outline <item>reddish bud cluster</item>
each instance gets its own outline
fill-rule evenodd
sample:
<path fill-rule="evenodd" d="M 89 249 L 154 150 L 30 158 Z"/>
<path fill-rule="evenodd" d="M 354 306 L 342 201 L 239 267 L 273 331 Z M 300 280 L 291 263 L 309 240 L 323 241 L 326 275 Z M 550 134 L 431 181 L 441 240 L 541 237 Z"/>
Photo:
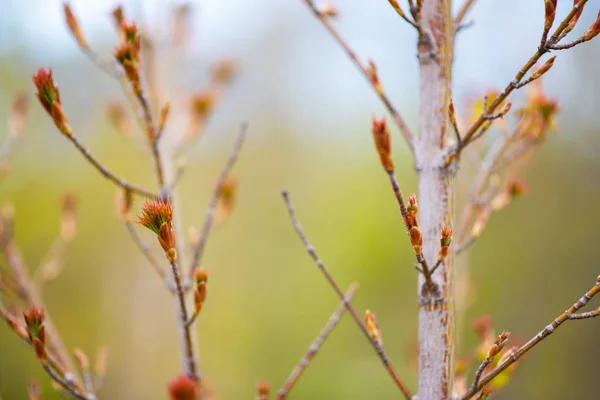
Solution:
<path fill-rule="evenodd" d="M 135 24 L 122 21 L 120 30 L 121 34 L 121 43 L 114 51 L 114 56 L 118 63 L 123 67 L 125 74 L 135 93 L 141 93 L 141 85 L 139 72 L 140 64 L 140 52 L 141 42 L 139 30 Z"/>
<path fill-rule="evenodd" d="M 448 228 L 449 227 L 444 226 L 442 229 L 441 233 L 440 244 L 440 249 L 438 255 L 438 261 L 443 261 L 447 255 L 448 253 L 449 247 L 451 243 L 453 231 Z"/>
<path fill-rule="evenodd" d="M 418 226 L 417 216 L 418 212 L 418 205 L 416 195 L 412 194 L 408 200 L 408 204 L 406 208 L 407 212 L 405 218 L 405 223 L 408 229 L 409 237 L 411 244 L 416 255 L 421 255 L 422 251 L 423 239 L 422 234 Z"/>
<path fill-rule="evenodd" d="M 45 328 L 44 324 L 45 314 L 43 309 L 31 306 L 27 313 L 23 312 L 23 315 L 29 340 L 34 348 L 37 357 L 43 362 L 47 362 L 48 358 L 45 347 L 46 343 L 45 338 L 46 340 Z"/>
<path fill-rule="evenodd" d="M 388 173 L 392 173 L 394 170 L 394 164 L 391 158 L 391 136 L 385 118 L 378 120 L 374 117 L 372 119 L 372 133 L 376 149 L 379 155 L 381 164 Z"/>
<path fill-rule="evenodd" d="M 198 383 L 187 375 L 180 375 L 180 376 L 171 381 L 168 386 L 168 390 L 170 398 L 170 400 L 196 400 L 197 395 L 198 391 Z"/>
<path fill-rule="evenodd" d="M 488 359 L 493 359 L 504 347 L 507 342 L 510 335 L 510 332 L 503 331 L 497 338 L 492 345 L 488 351 L 487 356 Z"/>
<path fill-rule="evenodd" d="M 56 126 L 64 135 L 71 135 L 71 129 L 69 126 L 67 118 L 62 109 L 59 90 L 56 84 L 54 83 L 51 68 L 47 71 L 40 67 L 37 74 L 32 77 L 33 82 L 37 90 L 36 95 L 43 107 L 52 118 Z"/>
<path fill-rule="evenodd" d="M 195 307 L 194 314 L 199 314 L 201 310 L 206 299 L 207 291 L 207 284 L 208 274 L 206 270 L 201 268 L 194 271 L 194 276 L 196 284 L 196 288 L 194 292 L 194 305 Z"/>
<path fill-rule="evenodd" d="M 138 217 L 137 223 L 146 227 L 156 233 L 159 242 L 170 262 L 173 263 L 176 261 L 176 239 L 172 224 L 172 217 L 173 209 L 168 198 L 166 202 L 160 198 L 153 201 L 146 201 L 142 210 L 142 215 Z"/>

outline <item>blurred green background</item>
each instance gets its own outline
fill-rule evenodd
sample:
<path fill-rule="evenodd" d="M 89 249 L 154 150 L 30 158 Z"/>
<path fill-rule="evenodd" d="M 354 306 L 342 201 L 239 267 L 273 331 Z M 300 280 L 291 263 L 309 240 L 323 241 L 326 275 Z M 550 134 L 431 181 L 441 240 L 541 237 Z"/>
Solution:
<path fill-rule="evenodd" d="M 200 348 L 202 371 L 221 399 L 251 399 L 257 382 L 268 381 L 278 389 L 339 302 L 295 236 L 279 192 L 289 188 L 303 227 L 328 267 L 343 287 L 359 281 L 356 308 L 376 312 L 386 348 L 399 372 L 413 389 L 416 385 L 416 273 L 402 221 L 370 140 L 370 116 L 385 113 L 377 98 L 325 32 L 298 0 L 206 1 L 194 2 L 192 38 L 184 58 L 174 61 L 170 77 L 175 83 L 168 96 L 183 117 L 188 94 L 205 86 L 210 66 L 223 56 L 236 58 L 240 72 L 210 121 L 204 136 L 189 154 L 176 210 L 189 226 L 200 226 L 213 184 L 232 145 L 239 122 L 250 122 L 247 143 L 233 173 L 240 183 L 237 204 L 231 217 L 214 229 L 203 264 L 210 272 L 207 302 L 195 330 Z M 0 30 L 0 121 L 7 120 L 12 96 L 20 89 L 30 93 L 31 113 L 26 130 L 10 160 L 10 171 L 0 182 L 0 201 L 16 208 L 16 238 L 32 271 L 40 262 L 59 231 L 59 196 L 66 191 L 76 194 L 80 205 L 78 234 L 67 252 L 64 273 L 44 288 L 44 301 L 69 348 L 80 347 L 92 356 L 100 345 L 109 346 L 109 368 L 99 399 L 166 399 L 166 383 L 180 371 L 174 302 L 133 245 L 115 211 L 116 188 L 95 172 L 57 131 L 34 99 L 30 76 L 39 66 L 52 67 L 74 132 L 103 162 L 125 179 L 148 186 L 154 185 L 151 163 L 141 150 L 142 134 L 131 142 L 118 135 L 105 119 L 105 101 L 122 98 L 118 85 L 100 72 L 79 52 L 62 23 L 61 1 L 5 0 Z M 560 105 L 559 126 L 522 175 L 530 187 L 526 196 L 492 218 L 481 240 L 456 262 L 469 277 L 468 303 L 459 323 L 459 354 L 468 355 L 478 342 L 468 326 L 474 318 L 490 313 L 497 331 L 507 330 L 520 340 L 530 338 L 590 288 L 599 272 L 600 247 L 597 242 L 599 181 L 598 66 L 600 41 L 561 55 L 543 84 Z M 455 101 L 461 109 L 485 90 L 506 84 L 538 44 L 544 3 L 511 1 L 481 3 L 471 15 L 477 24 L 459 36 L 456 57 Z M 509 385 L 493 397 L 500 399 L 597 399 L 598 320 L 570 322 L 525 358 Z M 336 2 L 342 13 L 341 30 L 361 55 L 377 60 L 383 83 L 412 127 L 416 127 L 417 82 L 414 35 L 387 5 L 346 0 Z M 370 346 L 350 319 L 345 316 L 292 392 L 294 399 L 399 399 L 399 394 Z M 57 398 L 31 350 L 2 324 L 0 328 L 0 398 L 25 399 L 27 386 L 33 378 L 42 384 L 44 399 Z M 107 57 L 115 41 L 108 17 L 113 1 L 72 1 L 92 44 Z M 158 1 L 125 1 L 126 12 L 168 36 L 168 6 Z M 415 173 L 404 145 L 394 130 L 394 152 L 402 186 L 408 195 L 416 190 Z M 463 200 L 474 172 L 473 163 L 464 163 L 456 186 Z M 588 9 L 574 34 L 583 32 L 597 14 Z M 175 118 L 168 134 L 176 136 L 183 123 Z M 140 229 L 145 240 L 154 245 L 152 236 Z M 512 99 L 519 105 L 522 93 Z M 558 12 L 567 13 L 566 2 Z"/>

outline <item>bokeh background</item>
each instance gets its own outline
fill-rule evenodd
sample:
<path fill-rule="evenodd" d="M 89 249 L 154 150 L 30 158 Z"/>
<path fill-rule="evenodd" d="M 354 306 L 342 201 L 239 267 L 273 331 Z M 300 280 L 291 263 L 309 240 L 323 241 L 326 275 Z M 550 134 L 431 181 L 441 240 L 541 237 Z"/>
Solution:
<path fill-rule="evenodd" d="M 374 93 L 300 0 L 254 0 L 243 2 L 207 0 L 189 2 L 194 10 L 192 35 L 183 57 L 171 60 L 172 100 L 184 115 L 185 98 L 206 84 L 211 65 L 222 57 L 235 58 L 240 72 L 208 124 L 203 138 L 189 151 L 187 171 L 181 182 L 178 209 L 187 225 L 200 226 L 212 187 L 242 120 L 250 123 L 247 143 L 233 173 L 240 183 L 237 204 L 229 219 L 217 226 L 209 241 L 204 266 L 210 271 L 209 296 L 196 330 L 203 372 L 222 399 L 251 399 L 257 382 L 267 380 L 277 389 L 338 304 L 338 299 L 310 260 L 293 231 L 279 192 L 288 187 L 307 233 L 342 286 L 360 282 L 355 307 L 375 311 L 383 333 L 384 344 L 401 376 L 416 387 L 416 278 L 411 251 L 396 204 L 370 141 L 370 116 L 385 114 Z M 31 271 L 43 258 L 59 231 L 59 196 L 68 190 L 79 198 L 79 233 L 67 252 L 64 273 L 44 287 L 44 300 L 69 348 L 80 347 L 91 355 L 103 344 L 110 348 L 109 370 L 99 396 L 106 399 L 166 399 L 166 383 L 179 372 L 179 354 L 173 301 L 131 242 L 115 211 L 116 188 L 95 172 L 57 131 L 34 99 L 30 76 L 39 67 L 52 67 L 74 132 L 106 165 L 131 181 L 153 186 L 152 164 L 141 149 L 142 135 L 130 141 L 118 135 L 105 118 L 106 101 L 124 99 L 117 84 L 93 66 L 78 49 L 64 25 L 60 0 L 2 0 L 0 18 L 0 121 L 7 120 L 12 96 L 21 89 L 29 92 L 32 109 L 27 128 L 10 161 L 10 171 L 0 182 L 0 202 L 15 205 L 17 238 Z M 530 189 L 526 196 L 492 217 L 485 233 L 472 250 L 458 258 L 459 267 L 468 272 L 468 300 L 458 328 L 461 354 L 468 354 L 478 342 L 469 325 L 474 318 L 490 314 L 498 331 L 505 329 L 521 340 L 532 336 L 590 288 L 598 274 L 599 172 L 598 71 L 600 41 L 561 54 L 543 84 L 560 105 L 559 126 L 523 173 Z M 543 1 L 481 1 L 470 15 L 476 25 L 458 36 L 453 97 L 461 110 L 487 89 L 503 87 L 538 45 L 543 16 Z M 525 358 L 507 387 L 494 396 L 499 399 L 596 399 L 599 321 L 569 322 Z M 417 125 L 418 81 L 414 34 L 384 1 L 336 0 L 342 16 L 338 27 L 359 54 L 376 60 L 384 86 L 415 130 Z M 374 353 L 352 321 L 345 316 L 292 393 L 296 399 L 394 399 L 400 396 Z M 33 378 L 42 384 L 44 398 L 57 398 L 31 351 L 4 326 L 0 324 L 0 398 L 25 400 L 27 385 Z M 76 0 L 71 2 L 93 47 L 108 57 L 116 39 L 109 17 L 114 1 Z M 166 1 L 124 1 L 126 13 L 167 38 L 171 16 Z M 416 189 L 414 169 L 398 133 L 394 131 L 394 153 L 402 185 L 408 193 Z M 456 186 L 463 195 L 468 189 L 476 163 L 465 163 Z M 575 33 L 585 31 L 597 14 L 591 1 Z M 565 15 L 570 2 L 560 2 L 558 14 Z M 524 96 L 518 92 L 512 99 L 518 105 Z M 152 244 L 153 238 L 141 229 L 140 234 Z M 169 134 L 177 135 L 175 123 Z"/>

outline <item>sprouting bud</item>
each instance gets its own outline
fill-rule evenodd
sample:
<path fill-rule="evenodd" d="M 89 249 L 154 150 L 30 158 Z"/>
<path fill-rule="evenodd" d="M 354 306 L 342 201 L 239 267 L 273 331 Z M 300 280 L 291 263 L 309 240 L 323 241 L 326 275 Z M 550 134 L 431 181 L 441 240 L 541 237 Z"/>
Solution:
<path fill-rule="evenodd" d="M 63 5 L 63 9 L 67 25 L 71 33 L 79 45 L 79 46 L 83 48 L 87 48 L 88 44 L 82 32 L 79 24 L 76 18 L 73 13 L 71 8 L 68 2 L 64 2 Z"/>
<path fill-rule="evenodd" d="M 142 215 L 138 217 L 137 223 L 146 227 L 154 232 L 157 236 L 159 243 L 167 256 L 168 260 L 173 264 L 176 260 L 176 242 L 175 235 L 172 224 L 172 214 L 173 210 L 170 203 L 170 198 L 166 202 L 160 198 L 153 201 L 146 201 L 142 210 Z"/>
<path fill-rule="evenodd" d="M 494 326 L 492 326 L 493 322 L 491 315 L 485 315 L 476 319 L 471 323 L 471 327 L 474 332 L 481 338 L 488 336 Z"/>
<path fill-rule="evenodd" d="M 108 348 L 105 344 L 104 346 L 99 347 L 96 353 L 94 368 L 95 375 L 100 378 L 104 377 L 106 374 L 108 363 Z"/>
<path fill-rule="evenodd" d="M 229 84 L 234 78 L 237 72 L 236 69 L 236 63 L 232 60 L 222 60 L 213 66 L 211 73 L 211 80 L 216 83 L 222 85 Z"/>
<path fill-rule="evenodd" d="M 493 359 L 504 347 L 510 335 L 510 332 L 503 331 L 502 334 L 499 335 L 490 348 L 486 356 L 489 359 Z"/>
<path fill-rule="evenodd" d="M 71 193 L 65 193 L 61 198 L 61 209 L 62 213 L 61 224 L 61 238 L 66 242 L 70 242 L 74 237 L 77 231 L 77 198 Z"/>
<path fill-rule="evenodd" d="M 28 400 L 40 400 L 41 398 L 41 391 L 38 383 L 32 380 L 32 381 L 28 387 Z"/>
<path fill-rule="evenodd" d="M 487 208 L 483 209 L 480 213 L 472 227 L 471 234 L 474 237 L 479 237 L 483 231 L 487 224 L 489 218 L 490 212 L 490 210 L 488 206 Z"/>
<path fill-rule="evenodd" d="M 454 126 L 458 125 L 457 124 L 457 122 L 455 112 L 454 104 L 452 99 L 450 99 L 448 106 L 448 114 L 450 121 L 450 123 Z"/>
<path fill-rule="evenodd" d="M 194 270 L 194 278 L 195 280 L 197 285 L 198 285 L 202 282 L 207 282 L 208 276 L 208 272 L 204 269 L 202 268 L 198 268 Z"/>
<path fill-rule="evenodd" d="M 547 32 L 547 30 L 551 29 L 552 26 L 555 19 L 556 13 L 557 0 L 544 0 L 545 4 L 545 17 L 544 28 Z"/>
<path fill-rule="evenodd" d="M 271 387 L 269 383 L 267 382 L 262 382 L 258 384 L 256 388 L 257 400 L 268 400 L 270 396 Z"/>
<path fill-rule="evenodd" d="M 141 85 L 139 73 L 140 55 L 140 49 L 141 45 L 139 28 L 133 23 L 121 22 L 121 28 L 122 36 L 120 45 L 114 50 L 113 54 L 118 63 L 123 67 L 126 76 L 136 94 L 141 92 Z"/>
<path fill-rule="evenodd" d="M 217 215 L 217 221 L 222 222 L 230 215 L 233 210 L 235 206 L 237 197 L 238 187 L 237 181 L 234 177 L 227 176 L 224 181 L 220 189 L 218 200 L 216 213 Z"/>
<path fill-rule="evenodd" d="M 511 102 L 507 102 L 502 108 L 499 113 L 500 116 L 503 117 L 509 112 L 512 106 L 512 104 Z"/>
<path fill-rule="evenodd" d="M 198 389 L 198 383 L 193 379 L 186 375 L 183 374 L 171 381 L 168 386 L 168 390 L 170 398 L 170 400 L 195 400 L 197 395 Z"/>
<path fill-rule="evenodd" d="M 554 57 L 549 58 L 541 67 L 534 72 L 531 78 L 532 80 L 536 80 L 537 79 L 546 73 L 553 65 L 556 58 L 556 56 L 552 56 Z"/>
<path fill-rule="evenodd" d="M 37 91 L 36 95 L 40 102 L 44 108 L 52 118 L 58 129 L 65 135 L 70 135 L 71 131 L 65 114 L 62 109 L 59 90 L 56 84 L 54 83 L 51 68 L 47 71 L 41 68 L 37 71 L 37 74 L 32 77 L 33 82 L 36 87 Z"/>
<path fill-rule="evenodd" d="M 391 136 L 385 118 L 378 120 L 374 117 L 372 119 L 372 133 L 376 149 L 379 155 L 381 164 L 388 173 L 392 173 L 394 170 L 394 164 L 391 158 Z"/>
<path fill-rule="evenodd" d="M 381 331 L 377 323 L 375 314 L 368 310 L 365 310 L 365 323 L 370 336 L 371 340 L 378 342 L 379 345 L 382 345 Z"/>
<path fill-rule="evenodd" d="M 31 306 L 27 313 L 23 313 L 25 323 L 28 336 L 38 358 L 43 362 L 47 362 L 48 358 L 45 348 L 45 337 L 46 339 L 44 323 L 45 315 L 43 309 Z"/>
<path fill-rule="evenodd" d="M 206 299 L 207 291 L 207 286 L 206 281 L 203 281 L 198 284 L 194 293 L 194 302 L 195 308 L 194 313 L 197 314 L 200 312 L 203 306 Z"/>
<path fill-rule="evenodd" d="M 123 10 L 123 8 L 121 5 L 117 6 L 111 11 L 111 15 L 116 28 L 120 32 L 123 23 L 125 18 Z"/>
<path fill-rule="evenodd" d="M 133 195 L 132 191 L 128 188 L 121 190 L 117 195 L 117 212 L 124 220 L 129 221 L 130 217 L 130 211 L 133 204 Z"/>
<path fill-rule="evenodd" d="M 28 109 L 28 100 L 27 96 L 25 92 L 20 92 L 15 95 L 13 100 L 9 120 L 9 132 L 13 137 L 17 137 L 21 135 L 24 130 L 25 124 L 27 119 Z"/>
<path fill-rule="evenodd" d="M 325 3 L 318 6 L 317 9 L 320 15 L 332 18 L 339 16 L 339 13 L 336 7 L 329 3 Z"/>
<path fill-rule="evenodd" d="M 453 231 L 446 226 L 445 225 L 442 229 L 441 234 L 441 238 L 440 242 L 442 247 L 447 247 L 450 245 L 452 237 Z"/>
<path fill-rule="evenodd" d="M 213 109 L 215 101 L 215 94 L 211 91 L 201 91 L 192 97 L 192 115 L 196 118 L 206 118 Z"/>
<path fill-rule="evenodd" d="M 592 39 L 600 33 L 600 12 L 599 12 L 597 17 L 593 24 L 587 30 L 582 37 L 583 41 L 587 41 Z"/>
<path fill-rule="evenodd" d="M 527 191 L 527 187 L 525 183 L 523 181 L 519 180 L 513 180 L 508 183 L 507 187 L 507 191 L 512 198 L 517 197 Z"/>
<path fill-rule="evenodd" d="M 163 129 L 169 115 L 170 111 L 170 102 L 166 102 L 163 106 L 160 111 L 160 115 L 158 123 L 158 129 L 161 130 Z"/>
<path fill-rule="evenodd" d="M 420 230 L 417 226 L 413 226 L 409 231 L 409 235 L 410 241 L 413 247 L 415 254 L 420 255 L 423 242 L 423 238 Z"/>
<path fill-rule="evenodd" d="M 409 215 L 416 215 L 418 212 L 418 206 L 417 199 L 415 194 L 414 194 L 409 197 L 408 202 L 407 211 Z"/>
<path fill-rule="evenodd" d="M 451 243 L 453 231 L 448 228 L 449 227 L 444 226 L 442 229 L 441 233 L 440 244 L 440 249 L 438 255 L 438 261 L 440 261 L 444 260 L 448 253 L 448 250 Z"/>
<path fill-rule="evenodd" d="M 89 369 L 90 363 L 89 365 L 89 360 L 87 356 L 81 349 L 77 348 L 73 350 L 73 354 L 75 358 L 81 367 L 81 368 L 85 370 Z"/>
<path fill-rule="evenodd" d="M 368 65 L 367 72 L 370 80 L 377 93 L 382 94 L 383 92 L 383 88 L 380 81 L 375 62 L 373 60 L 369 60 Z"/>
<path fill-rule="evenodd" d="M 401 17 L 406 18 L 406 16 L 402 9 L 397 1 L 398 0 L 388 0 L 390 4 L 394 9 Z"/>

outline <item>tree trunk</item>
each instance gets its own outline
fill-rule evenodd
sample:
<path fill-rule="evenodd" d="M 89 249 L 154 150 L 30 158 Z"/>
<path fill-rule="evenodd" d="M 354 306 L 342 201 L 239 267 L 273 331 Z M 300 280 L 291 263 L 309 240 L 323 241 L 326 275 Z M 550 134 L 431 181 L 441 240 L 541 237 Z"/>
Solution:
<path fill-rule="evenodd" d="M 419 181 L 419 223 L 423 236 L 423 254 L 427 256 L 429 265 L 434 265 L 440 246 L 441 229 L 443 225 L 453 228 L 453 210 L 452 173 L 444 165 L 444 150 L 448 129 L 447 109 L 450 97 L 454 30 L 451 9 L 451 0 L 424 0 L 421 10 L 418 52 L 420 67 L 420 135 L 415 145 L 416 164 Z M 419 279 L 419 371 L 418 400 L 443 400 L 452 398 L 454 375 L 454 339 L 455 323 L 453 299 L 453 253 L 452 249 L 445 260 L 432 277 L 436 286 L 435 290 L 425 290 L 423 275 Z"/>

